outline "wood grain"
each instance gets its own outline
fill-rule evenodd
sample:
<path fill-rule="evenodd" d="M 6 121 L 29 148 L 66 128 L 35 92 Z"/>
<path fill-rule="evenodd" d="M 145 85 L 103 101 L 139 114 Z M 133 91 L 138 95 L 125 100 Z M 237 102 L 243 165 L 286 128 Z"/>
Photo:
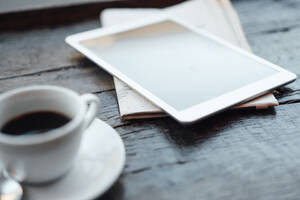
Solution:
<path fill-rule="evenodd" d="M 235 110 L 223 112 L 208 119 L 187 127 L 182 126 L 171 118 L 146 120 L 122 121 L 119 116 L 115 94 L 110 76 L 94 64 L 78 54 L 64 43 L 65 36 L 74 33 L 98 27 L 98 18 L 65 25 L 46 26 L 25 30 L 11 31 L 1 31 L 0 36 L 0 92 L 24 85 L 39 84 L 54 84 L 72 88 L 80 93 L 93 92 L 98 96 L 101 102 L 101 108 L 97 116 L 114 127 L 123 138 L 126 148 L 126 165 L 120 178 L 114 186 L 103 196 L 98 199 L 105 200 L 137 199 L 141 200 L 160 199 L 199 199 L 216 200 L 243 199 L 247 200 L 258 199 L 268 200 L 291 199 L 299 199 L 300 167 L 299 133 L 300 127 L 300 85 L 299 81 L 278 89 L 276 96 L 282 104 L 276 108 L 264 110 Z M 288 0 L 282 1 L 264 0 L 256 1 L 234 0 L 233 3 L 240 17 L 251 46 L 256 54 L 299 74 L 300 31 L 299 24 L 300 15 L 299 10 L 300 0 Z"/>
<path fill-rule="evenodd" d="M 300 141 L 299 132 L 300 118 L 299 120 L 300 104 L 278 106 L 276 109 L 270 109 L 262 111 L 253 110 L 241 111 L 228 111 L 189 127 L 184 127 L 171 119 L 162 119 L 147 121 L 140 121 L 117 128 L 125 143 L 127 159 L 124 171 L 117 188 L 113 188 L 107 195 L 113 199 L 271 199 L 287 199 L 300 196 L 298 186 L 300 179 L 299 169 L 300 165 L 298 145 Z M 114 196 L 120 194 L 113 191 L 120 190 L 120 186 L 124 193 L 119 197 Z"/>
<path fill-rule="evenodd" d="M 85 65 L 83 66 L 70 66 L 58 69 L 54 69 L 46 71 L 33 73 L 15 77 L 5 78 L 0 79 L 0 86 L 1 84 L 0 92 L 2 92 L 19 87 L 33 85 L 57 85 L 69 88 L 81 93 L 92 92 L 100 92 L 114 89 L 112 77 L 98 67 L 93 65 L 91 66 Z"/>
<path fill-rule="evenodd" d="M 300 40 L 298 39 L 300 34 L 300 25 L 299 21 L 300 17 L 298 10 L 300 6 L 300 0 L 274 1 L 267 0 L 255 1 L 243 1 L 235 0 L 233 3 L 238 13 L 248 40 L 252 49 L 255 54 L 264 58 L 293 72 L 300 76 L 299 66 L 300 62 L 299 56 L 300 48 Z M 280 104 L 293 103 L 300 102 L 299 89 L 300 89 L 299 78 L 295 82 L 278 90 L 275 94 L 278 99 Z"/>
<path fill-rule="evenodd" d="M 300 19 L 299 13 L 298 11 L 300 7 L 300 0 L 273 0 L 275 1 L 267 0 L 254 1 L 240 0 L 233 0 L 232 2 L 240 17 L 240 19 L 243 24 L 243 29 L 248 33 L 254 34 L 257 33 L 266 33 L 264 34 L 279 32 L 287 32 L 291 29 L 299 27 L 300 23 L 299 19 Z"/>
<path fill-rule="evenodd" d="M 0 78 L 6 78 L 11 76 L 24 75 L 30 73 L 41 72 L 45 70 L 56 69 L 63 67 L 77 65 L 83 60 L 81 56 L 64 42 L 65 37 L 71 34 L 99 27 L 99 20 L 92 20 L 76 24 L 72 24 L 65 26 L 52 27 L 22 31 L 11 32 L 13 31 L 4 32 L 0 34 L 0 46 L 1 50 L 0 59 L 1 60 L 0 67 Z"/>

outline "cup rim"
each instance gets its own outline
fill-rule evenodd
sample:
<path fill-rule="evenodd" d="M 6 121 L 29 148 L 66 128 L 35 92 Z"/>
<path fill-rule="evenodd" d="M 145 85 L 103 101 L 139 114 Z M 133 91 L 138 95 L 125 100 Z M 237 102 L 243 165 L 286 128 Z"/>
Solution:
<path fill-rule="evenodd" d="M 30 86 L 18 88 L 5 92 L 0 95 L 0 102 L 5 99 L 13 96 L 20 93 L 25 93 L 31 91 L 37 91 L 41 90 L 56 91 L 68 94 L 68 95 L 72 96 L 80 102 L 81 106 L 79 106 L 79 109 L 76 114 L 68 123 L 61 127 L 49 131 L 45 134 L 28 135 L 20 136 L 14 136 L 5 134 L 0 131 L 0 144 L 3 144 L 19 146 L 25 146 L 29 145 L 40 144 L 52 141 L 60 138 L 71 133 L 75 129 L 79 126 L 83 120 L 84 114 L 88 106 L 80 99 L 80 95 L 74 91 L 67 88 L 57 86 L 47 85 L 43 85 L 41 86 Z"/>

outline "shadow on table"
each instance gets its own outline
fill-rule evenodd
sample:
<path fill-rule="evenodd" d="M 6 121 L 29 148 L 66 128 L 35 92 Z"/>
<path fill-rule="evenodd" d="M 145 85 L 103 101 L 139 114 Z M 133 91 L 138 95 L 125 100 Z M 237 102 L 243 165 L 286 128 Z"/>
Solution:
<path fill-rule="evenodd" d="M 274 108 L 267 108 L 269 109 L 259 110 L 253 109 L 233 110 L 225 111 L 207 119 L 197 122 L 194 124 L 186 126 L 180 124 L 174 120 L 170 118 L 163 120 L 159 122 L 159 126 L 163 129 L 165 134 L 171 141 L 177 145 L 182 146 L 192 146 L 196 144 L 200 144 L 222 133 L 227 132 L 238 130 L 245 127 L 251 127 L 256 120 L 262 123 L 272 118 L 276 117 L 276 112 Z"/>
<path fill-rule="evenodd" d="M 124 191 L 124 189 L 122 184 L 119 179 L 108 191 L 104 193 L 101 197 L 97 198 L 97 200 L 111 200 L 122 199 Z"/>

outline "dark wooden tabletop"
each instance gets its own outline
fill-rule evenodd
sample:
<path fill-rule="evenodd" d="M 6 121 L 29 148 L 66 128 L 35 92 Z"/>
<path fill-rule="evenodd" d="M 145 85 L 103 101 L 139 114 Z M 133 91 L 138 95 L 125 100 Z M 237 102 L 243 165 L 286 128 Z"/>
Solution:
<path fill-rule="evenodd" d="M 278 107 L 262 110 L 247 109 L 227 111 L 188 127 L 182 126 L 170 118 L 133 121 L 124 121 L 120 119 L 112 77 L 64 43 L 64 38 L 68 35 L 100 26 L 98 16 L 100 10 L 106 7 L 145 6 L 165 6 L 156 2 L 152 5 L 151 1 L 100 3 L 94 0 L 92 5 L 68 5 L 66 9 L 61 7 L 30 11 L 26 9 L 20 13 L 8 6 L 8 10 L 0 9 L 0 20 L 0 92 L 27 85 L 40 84 L 50 84 L 64 86 L 75 90 L 80 93 L 92 92 L 100 98 L 102 104 L 98 117 L 116 129 L 125 143 L 127 160 L 122 176 L 107 193 L 99 199 L 126 200 L 178 199 L 182 200 L 195 199 L 221 200 L 228 199 L 262 199 L 266 200 L 287 199 L 300 199 L 300 80 L 277 90 L 276 95 L 280 103 Z M 300 71 L 300 0 L 277 1 L 273 0 L 233 0 L 233 4 L 239 15 L 248 40 L 255 54 L 267 59 L 299 75 Z"/>

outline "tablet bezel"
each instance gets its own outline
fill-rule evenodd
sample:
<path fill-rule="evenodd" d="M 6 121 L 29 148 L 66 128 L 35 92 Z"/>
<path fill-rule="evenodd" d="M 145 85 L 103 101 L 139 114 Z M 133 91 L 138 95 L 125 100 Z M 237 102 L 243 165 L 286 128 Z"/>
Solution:
<path fill-rule="evenodd" d="M 122 80 L 139 93 L 161 108 L 181 123 L 188 124 L 204 118 L 227 108 L 254 98 L 272 90 L 277 87 L 293 81 L 296 79 L 296 75 L 282 68 L 233 45 L 230 43 L 213 35 L 206 31 L 184 22 L 177 18 L 164 15 L 155 15 L 157 16 L 150 17 L 133 22 L 131 22 L 105 28 L 100 28 L 68 36 L 65 41 L 70 45 L 93 61 L 106 71 Z M 256 61 L 278 71 L 279 72 L 261 80 L 252 83 L 245 86 L 211 99 L 188 108 L 180 111 L 177 110 L 144 88 L 111 65 L 102 59 L 87 48 L 80 44 L 80 42 L 99 37 L 131 30 L 162 22 L 164 21 L 172 21 L 194 32 L 216 41 L 223 45 Z"/>

